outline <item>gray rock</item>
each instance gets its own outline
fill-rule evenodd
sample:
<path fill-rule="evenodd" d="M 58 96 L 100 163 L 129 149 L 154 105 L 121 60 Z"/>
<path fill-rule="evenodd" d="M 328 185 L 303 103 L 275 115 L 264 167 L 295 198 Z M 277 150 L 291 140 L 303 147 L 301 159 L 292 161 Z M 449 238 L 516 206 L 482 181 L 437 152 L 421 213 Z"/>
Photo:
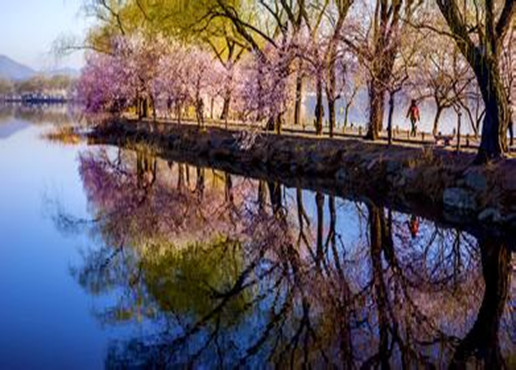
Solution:
<path fill-rule="evenodd" d="M 387 175 L 388 174 L 396 174 L 400 172 L 403 167 L 402 163 L 398 161 L 391 160 L 387 160 L 385 166 Z"/>
<path fill-rule="evenodd" d="M 407 180 L 405 176 L 398 176 L 394 184 L 396 188 L 401 188 L 406 186 L 407 182 Z"/>
<path fill-rule="evenodd" d="M 504 220 L 506 223 L 512 226 L 516 226 L 516 213 L 512 213 L 512 214 L 507 215 Z"/>
<path fill-rule="evenodd" d="M 342 183 L 347 182 L 349 178 L 349 175 L 345 168 L 340 168 L 335 174 L 335 180 L 336 178 L 337 182 Z"/>
<path fill-rule="evenodd" d="M 501 214 L 499 210 L 495 208 L 488 208 L 484 210 L 478 215 L 478 220 L 482 222 L 491 222 L 498 223 L 502 221 L 503 219 Z"/>
<path fill-rule="evenodd" d="M 474 194 L 464 189 L 460 188 L 449 188 L 445 190 L 443 196 L 443 203 L 445 207 L 447 207 L 467 211 L 472 211 L 477 209 L 477 203 Z"/>
<path fill-rule="evenodd" d="M 464 179 L 465 183 L 466 186 L 471 189 L 478 191 L 483 191 L 487 190 L 487 180 L 483 173 L 476 171 L 471 171 L 466 174 L 466 175 Z"/>

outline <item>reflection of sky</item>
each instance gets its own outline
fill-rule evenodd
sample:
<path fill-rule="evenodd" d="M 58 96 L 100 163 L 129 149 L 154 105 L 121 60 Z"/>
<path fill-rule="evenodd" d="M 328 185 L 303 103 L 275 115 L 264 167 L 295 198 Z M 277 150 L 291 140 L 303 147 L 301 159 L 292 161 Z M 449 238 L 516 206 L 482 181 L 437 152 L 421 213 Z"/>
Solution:
<path fill-rule="evenodd" d="M 13 120 L 9 120 L 5 123 L 0 121 L 0 140 L 8 138 L 13 135 L 20 131 L 24 130 L 25 128 L 29 127 L 29 124 L 25 122 L 21 121 Z"/>
<path fill-rule="evenodd" d="M 56 230 L 53 222 L 47 215 L 47 198 L 58 197 L 67 208 L 79 215 L 85 215 L 86 204 L 77 170 L 76 157 L 78 148 L 53 145 L 40 139 L 41 129 L 33 125 L 0 142 L 0 290 L 2 294 L 2 303 L 0 307 L 0 368 L 81 368 L 89 369 L 101 367 L 106 338 L 91 315 L 90 308 L 91 300 L 79 289 L 69 274 L 69 266 L 80 259 L 76 247 L 87 247 L 85 238 L 66 239 Z M 21 121 L 11 121 L 8 125 L 29 125 Z"/>

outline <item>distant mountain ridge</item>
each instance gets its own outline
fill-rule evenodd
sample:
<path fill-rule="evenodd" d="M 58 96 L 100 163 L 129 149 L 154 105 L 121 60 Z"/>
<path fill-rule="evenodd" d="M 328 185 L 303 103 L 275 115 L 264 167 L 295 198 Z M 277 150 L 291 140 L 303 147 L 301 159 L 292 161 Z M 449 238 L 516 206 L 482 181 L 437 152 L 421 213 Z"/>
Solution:
<path fill-rule="evenodd" d="M 8 57 L 0 54 L 0 78 L 8 79 L 13 80 L 22 80 L 30 78 L 36 76 L 37 72 L 31 68 L 15 61 Z"/>
<path fill-rule="evenodd" d="M 4 55 L 0 55 L 0 78 L 5 79 L 17 81 L 29 79 L 37 75 L 44 75 L 49 76 L 64 75 L 72 77 L 77 77 L 80 75 L 80 71 L 72 68 L 63 68 L 52 70 L 37 71 L 8 57 Z"/>

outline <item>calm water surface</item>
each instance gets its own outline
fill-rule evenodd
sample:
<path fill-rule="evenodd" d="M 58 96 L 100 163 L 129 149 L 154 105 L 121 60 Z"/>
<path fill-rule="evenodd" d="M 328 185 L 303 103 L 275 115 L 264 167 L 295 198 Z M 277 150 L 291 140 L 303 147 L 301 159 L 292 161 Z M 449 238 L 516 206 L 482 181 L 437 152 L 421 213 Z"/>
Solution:
<path fill-rule="evenodd" d="M 64 145 L 46 140 L 41 136 L 63 121 L 53 114 L 0 114 L 0 293 L 0 369 L 79 368 L 160 368 L 297 367 L 377 368 L 381 367 L 446 368 L 452 363 L 511 368 L 516 367 L 516 292 L 513 244 L 493 237 L 480 238 L 438 223 L 378 207 L 370 202 L 359 203 L 301 189 L 286 188 L 278 183 L 243 178 L 219 171 L 160 160 L 147 148 L 126 149 Z"/>

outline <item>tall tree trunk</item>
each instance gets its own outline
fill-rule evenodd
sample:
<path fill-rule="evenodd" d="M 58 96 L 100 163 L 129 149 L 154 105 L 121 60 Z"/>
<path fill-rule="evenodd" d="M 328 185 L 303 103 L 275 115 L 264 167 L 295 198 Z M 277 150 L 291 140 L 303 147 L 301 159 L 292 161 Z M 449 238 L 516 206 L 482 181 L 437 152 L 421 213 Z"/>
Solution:
<path fill-rule="evenodd" d="M 332 96 L 332 98 L 328 98 L 329 128 L 329 136 L 333 138 L 334 134 L 336 123 L 335 108 L 336 102 L 335 104 L 335 100 Z"/>
<path fill-rule="evenodd" d="M 438 134 L 438 129 L 440 117 L 443 111 L 443 107 L 438 103 L 435 105 L 437 106 L 436 111 L 436 113 L 434 117 L 433 128 L 432 132 L 434 137 Z"/>
<path fill-rule="evenodd" d="M 136 98 L 136 114 L 139 120 L 140 118 L 141 120 L 141 109 L 140 98 L 138 95 Z"/>
<path fill-rule="evenodd" d="M 328 86 L 327 90 L 328 110 L 329 129 L 329 133 L 330 137 L 333 137 L 336 124 L 336 114 L 335 110 L 336 100 L 336 68 L 334 59 L 335 57 L 331 51 L 330 56 L 331 59 L 328 74 Z"/>
<path fill-rule="evenodd" d="M 276 134 L 281 135 L 282 131 L 282 116 L 283 115 L 279 114 L 276 116 L 275 125 Z"/>
<path fill-rule="evenodd" d="M 369 115 L 370 113 L 369 123 L 366 138 L 371 140 L 375 140 L 379 139 L 381 131 L 383 127 L 384 103 L 385 96 L 385 92 L 384 88 L 379 86 L 379 83 L 373 81 L 370 83 L 369 94 L 370 102 Z"/>
<path fill-rule="evenodd" d="M 303 97 L 303 77 L 301 69 L 302 67 L 302 61 L 300 61 L 299 64 L 299 69 L 297 73 L 296 82 L 295 104 L 294 111 L 294 125 L 298 126 L 301 122 L 301 112 Z"/>
<path fill-rule="evenodd" d="M 485 163 L 492 159 L 500 158 L 507 149 L 507 129 L 509 122 L 509 116 L 508 101 L 501 76 L 500 63 L 500 57 L 504 44 L 504 39 L 512 25 L 516 11 L 516 2 L 512 0 L 506 0 L 502 2 L 503 6 L 497 16 L 495 6 L 495 1 L 491 0 L 482 1 L 483 11 L 483 20 L 476 19 L 478 24 L 466 24 L 464 13 L 468 10 L 466 5 L 461 13 L 457 0 L 437 0 L 436 2 L 450 29 L 455 38 L 457 46 L 475 73 L 476 79 L 482 95 L 486 112 L 483 123 L 481 143 L 475 160 L 477 164 Z M 475 31 L 477 40 L 473 40 L 470 29 Z M 498 16 L 498 21 L 494 20 Z"/>
<path fill-rule="evenodd" d="M 383 128 L 383 120 L 385 100 L 385 95 L 388 86 L 390 86 L 393 73 L 394 65 L 399 48 L 401 29 L 400 23 L 401 11 L 403 7 L 403 1 L 399 1 L 377 0 L 374 18 L 373 31 L 373 37 L 374 55 L 372 60 L 371 77 L 369 84 L 370 110 L 369 125 L 366 138 L 372 140 L 378 139 Z"/>
<path fill-rule="evenodd" d="M 318 135 L 322 135 L 323 131 L 323 115 L 324 111 L 323 102 L 323 92 L 322 79 L 319 77 L 317 77 L 316 88 L 316 97 L 315 120 L 315 124 L 316 134 Z"/>
<path fill-rule="evenodd" d="M 148 100 L 149 99 L 145 98 L 143 99 L 142 100 L 142 108 L 143 106 L 142 113 L 142 118 L 148 118 Z"/>
<path fill-rule="evenodd" d="M 179 104 L 177 104 L 176 107 L 176 114 L 178 122 L 178 124 L 181 124 L 182 122 L 182 106 Z"/>
<path fill-rule="evenodd" d="M 393 121 L 394 105 L 394 101 L 395 93 L 390 93 L 389 100 L 389 104 L 388 123 L 388 144 L 391 145 L 393 140 L 392 134 L 393 130 Z"/>
<path fill-rule="evenodd" d="M 345 113 L 344 120 L 344 128 L 347 128 L 349 121 L 349 114 L 351 106 L 351 101 L 347 102 L 346 105 L 344 115 Z"/>
<path fill-rule="evenodd" d="M 229 113 L 231 101 L 231 91 L 228 87 L 225 92 L 224 97 L 222 112 L 220 118 L 222 120 L 227 121 L 229 117 Z"/>
<path fill-rule="evenodd" d="M 153 119 L 155 122 L 157 118 L 157 112 L 156 107 L 155 100 L 152 94 L 150 97 L 150 101 L 152 109 L 152 113 Z"/>
<path fill-rule="evenodd" d="M 490 67 L 485 60 L 479 68 L 477 75 L 485 106 L 486 112 L 484 117 L 480 147 L 476 159 L 476 163 L 484 163 L 492 159 L 500 158 L 508 149 L 507 140 L 507 131 L 509 123 L 509 110 L 506 93 L 499 72 L 499 67 L 493 64 Z"/>

